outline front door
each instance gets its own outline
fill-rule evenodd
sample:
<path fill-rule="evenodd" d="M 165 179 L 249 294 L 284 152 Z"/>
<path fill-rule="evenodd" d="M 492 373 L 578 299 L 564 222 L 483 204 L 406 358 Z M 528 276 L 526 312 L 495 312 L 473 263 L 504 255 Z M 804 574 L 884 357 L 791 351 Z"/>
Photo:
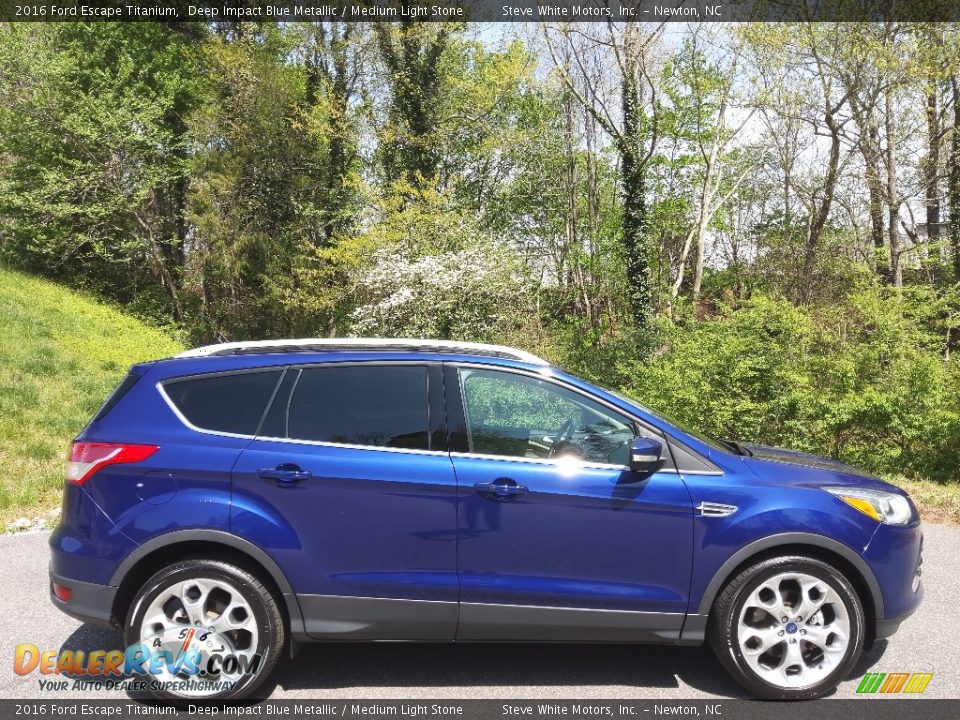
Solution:
<path fill-rule="evenodd" d="M 637 432 L 652 434 L 618 411 L 570 387 L 536 374 L 477 366 L 447 367 L 445 373 L 453 459 L 458 485 L 460 612 L 457 639 L 670 641 L 679 637 L 686 609 L 691 574 L 693 513 L 691 501 L 679 474 L 668 469 L 642 478 L 627 469 L 629 445 Z"/>
<path fill-rule="evenodd" d="M 457 616 L 456 537 L 456 484 L 444 430 L 442 380 L 439 365 L 379 364 L 336 364 L 288 369 L 257 437 L 242 454 L 234 467 L 232 531 L 264 548 L 282 568 L 297 595 L 309 635 L 322 639 L 453 640 Z"/>

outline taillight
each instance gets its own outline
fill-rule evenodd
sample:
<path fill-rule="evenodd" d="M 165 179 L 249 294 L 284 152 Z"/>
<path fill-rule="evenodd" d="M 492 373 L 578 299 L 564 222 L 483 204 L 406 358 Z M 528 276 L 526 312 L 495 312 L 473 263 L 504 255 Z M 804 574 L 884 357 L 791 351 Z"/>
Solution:
<path fill-rule="evenodd" d="M 103 467 L 113 464 L 139 462 L 149 457 L 158 450 L 159 446 L 151 445 L 111 443 L 87 442 L 75 442 L 67 465 L 66 479 L 70 484 L 82 485 L 96 472 Z"/>
<path fill-rule="evenodd" d="M 57 599 L 64 603 L 69 603 L 72 595 L 72 591 L 69 587 L 53 582 L 52 585 L 52 589 L 53 593 Z"/>

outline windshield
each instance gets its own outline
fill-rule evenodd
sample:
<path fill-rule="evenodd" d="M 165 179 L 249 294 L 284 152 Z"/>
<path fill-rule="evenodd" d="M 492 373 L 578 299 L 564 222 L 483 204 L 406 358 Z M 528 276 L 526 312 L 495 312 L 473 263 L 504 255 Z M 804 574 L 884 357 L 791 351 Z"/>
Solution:
<path fill-rule="evenodd" d="M 737 443 L 725 441 L 686 425 L 659 411 L 653 411 L 631 396 L 612 390 L 607 390 L 613 395 L 663 420 L 675 428 L 709 446 L 725 452 L 733 452 L 740 455 L 746 454 Z"/>

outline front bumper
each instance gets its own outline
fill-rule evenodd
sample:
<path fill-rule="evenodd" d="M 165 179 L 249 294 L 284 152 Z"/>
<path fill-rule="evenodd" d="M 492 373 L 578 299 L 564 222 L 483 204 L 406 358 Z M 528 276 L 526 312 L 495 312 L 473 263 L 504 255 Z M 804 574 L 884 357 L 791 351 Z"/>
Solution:
<path fill-rule="evenodd" d="M 118 588 L 112 586 L 96 584 L 64 577 L 56 574 L 51 570 L 49 574 L 49 590 L 51 602 L 64 613 L 80 621 L 107 627 L 113 627 L 112 613 L 114 601 Z M 54 583 L 70 590 L 69 600 L 63 602 L 54 592 Z"/>
<path fill-rule="evenodd" d="M 881 525 L 862 556 L 873 571 L 881 591 L 883 602 L 883 608 L 877 608 L 876 629 L 875 638 L 888 637 L 896 632 L 902 622 L 915 612 L 923 598 L 923 585 L 921 581 L 923 537 L 920 522 L 910 526 Z"/>

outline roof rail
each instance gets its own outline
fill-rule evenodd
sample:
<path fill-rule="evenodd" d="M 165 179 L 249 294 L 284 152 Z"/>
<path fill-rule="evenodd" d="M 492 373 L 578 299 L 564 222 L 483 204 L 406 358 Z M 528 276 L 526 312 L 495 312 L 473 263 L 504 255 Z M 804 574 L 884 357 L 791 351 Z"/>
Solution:
<path fill-rule="evenodd" d="M 549 365 L 547 361 L 530 353 L 505 346 L 469 342 L 392 338 L 304 338 L 291 339 L 229 342 L 199 347 L 176 354 L 177 358 L 265 353 L 360 351 L 376 351 L 393 350 L 403 352 L 440 352 L 510 359 L 537 365 Z"/>

